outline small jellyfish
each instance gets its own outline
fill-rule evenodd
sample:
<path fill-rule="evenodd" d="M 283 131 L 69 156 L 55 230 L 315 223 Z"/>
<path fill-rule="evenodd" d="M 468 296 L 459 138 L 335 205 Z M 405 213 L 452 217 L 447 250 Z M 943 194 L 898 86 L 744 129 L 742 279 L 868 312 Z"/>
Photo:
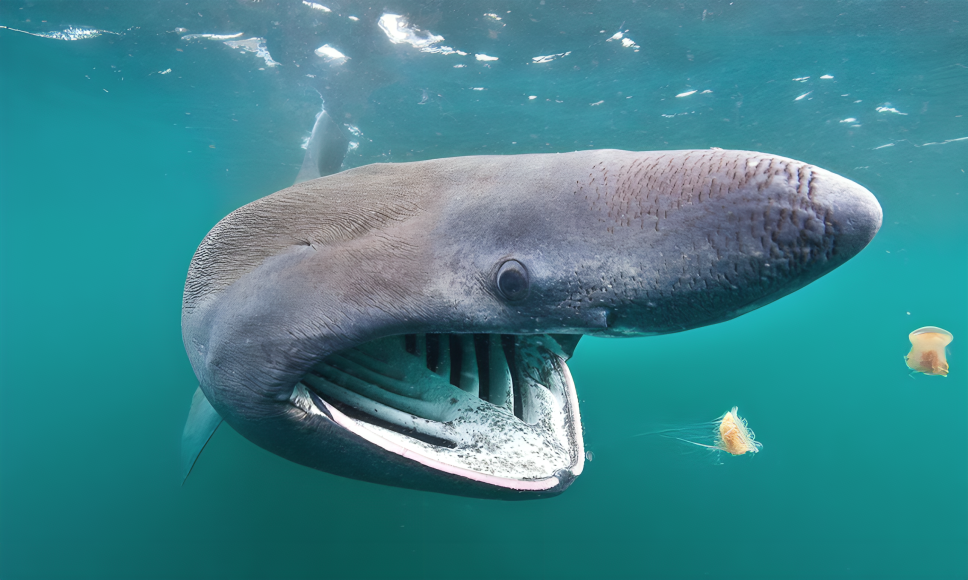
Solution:
<path fill-rule="evenodd" d="M 714 447 L 734 455 L 742 455 L 746 453 L 757 453 L 762 445 L 754 440 L 754 433 L 748 427 L 747 421 L 738 416 L 738 407 L 733 407 L 730 411 L 722 416 L 719 421 Z"/>
<path fill-rule="evenodd" d="M 905 358 L 906 365 L 914 371 L 930 375 L 947 376 L 949 369 L 945 353 L 945 348 L 953 339 L 952 333 L 938 327 L 927 326 L 915 330 L 909 334 L 909 339 L 912 344 L 912 349 Z"/>
<path fill-rule="evenodd" d="M 738 407 L 734 407 L 715 421 L 693 425 L 640 434 L 635 436 L 654 435 L 675 439 L 688 444 L 705 448 L 718 453 L 725 452 L 735 456 L 751 453 L 758 453 L 763 444 L 756 441 L 753 431 L 748 428 L 747 421 L 738 415 Z"/>

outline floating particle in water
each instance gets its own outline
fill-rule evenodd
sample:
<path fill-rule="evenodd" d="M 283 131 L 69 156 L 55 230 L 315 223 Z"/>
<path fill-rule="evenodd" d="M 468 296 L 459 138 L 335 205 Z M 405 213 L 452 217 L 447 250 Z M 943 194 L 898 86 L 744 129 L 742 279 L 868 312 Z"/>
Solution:
<path fill-rule="evenodd" d="M 938 327 L 926 326 L 909 333 L 909 339 L 912 344 L 912 349 L 905 358 L 906 365 L 914 371 L 930 375 L 947 376 L 949 371 L 945 350 L 947 345 L 954 339 L 951 333 Z"/>

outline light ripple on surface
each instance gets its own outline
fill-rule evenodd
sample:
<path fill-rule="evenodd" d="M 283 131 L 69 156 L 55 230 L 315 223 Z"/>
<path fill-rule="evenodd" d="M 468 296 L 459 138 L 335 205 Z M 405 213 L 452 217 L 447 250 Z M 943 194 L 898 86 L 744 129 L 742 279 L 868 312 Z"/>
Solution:
<path fill-rule="evenodd" d="M 348 59 L 343 53 L 327 44 L 324 44 L 315 50 L 313 53 L 322 58 L 327 62 L 331 64 L 338 65 L 345 63 Z"/>
<path fill-rule="evenodd" d="M 225 40 L 232 39 L 241 37 L 244 33 L 240 32 L 239 33 L 229 34 L 211 34 L 207 33 L 201 34 L 187 34 L 181 37 L 184 40 L 188 40 L 188 41 L 200 39 Z"/>
<path fill-rule="evenodd" d="M 264 59 L 266 66 L 275 67 L 281 64 L 273 60 L 266 46 L 265 38 L 259 37 L 253 37 L 248 39 L 236 41 L 232 40 L 224 41 L 227 46 L 239 49 L 245 52 L 251 52 Z"/>
<path fill-rule="evenodd" d="M 385 13 L 380 18 L 378 22 L 378 26 L 386 35 L 393 44 L 409 44 L 417 48 L 425 48 L 443 41 L 444 37 L 428 32 L 423 31 L 416 27 L 410 26 L 406 18 L 398 14 Z"/>
<path fill-rule="evenodd" d="M 540 56 L 532 57 L 532 62 L 536 64 L 551 62 L 551 61 L 571 54 L 571 51 L 567 51 L 567 52 L 549 55 Z"/>
<path fill-rule="evenodd" d="M 38 37 L 69 41 L 81 40 L 93 38 L 100 36 L 103 34 L 121 35 L 120 33 L 104 30 L 70 26 L 61 31 L 54 31 L 39 33 L 22 30 L 5 26 L 0 26 L 0 29 L 5 29 Z"/>
<path fill-rule="evenodd" d="M 303 0 L 302 4 L 307 6 L 315 10 L 326 12 L 331 12 L 331 9 L 323 5 L 316 3 Z"/>

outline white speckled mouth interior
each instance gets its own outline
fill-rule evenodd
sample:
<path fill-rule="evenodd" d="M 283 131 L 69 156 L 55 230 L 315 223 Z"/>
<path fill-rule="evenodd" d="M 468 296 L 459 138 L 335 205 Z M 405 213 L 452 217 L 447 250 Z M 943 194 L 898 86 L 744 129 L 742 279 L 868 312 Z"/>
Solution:
<path fill-rule="evenodd" d="M 583 468 L 584 454 L 579 411 L 574 385 L 560 344 L 550 335 L 438 335 L 399 335 L 376 340 L 330 355 L 308 373 L 293 392 L 292 401 L 306 412 L 321 413 L 368 441 L 434 469 L 511 489 L 540 490 L 556 487 L 562 475 L 577 476 Z"/>

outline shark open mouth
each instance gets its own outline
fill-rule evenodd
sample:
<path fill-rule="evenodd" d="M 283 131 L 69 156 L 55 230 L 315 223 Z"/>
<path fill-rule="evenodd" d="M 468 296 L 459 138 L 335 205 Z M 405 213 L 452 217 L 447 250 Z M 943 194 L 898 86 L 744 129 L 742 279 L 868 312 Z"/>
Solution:
<path fill-rule="evenodd" d="M 566 486 L 583 471 L 584 453 L 576 389 L 565 360 L 570 356 L 562 346 L 577 337 L 556 338 L 550 335 L 427 334 L 390 336 L 334 353 L 313 367 L 296 386 L 290 400 L 305 412 L 323 415 L 353 433 L 382 448 L 439 471 L 508 489 L 538 491 Z"/>

